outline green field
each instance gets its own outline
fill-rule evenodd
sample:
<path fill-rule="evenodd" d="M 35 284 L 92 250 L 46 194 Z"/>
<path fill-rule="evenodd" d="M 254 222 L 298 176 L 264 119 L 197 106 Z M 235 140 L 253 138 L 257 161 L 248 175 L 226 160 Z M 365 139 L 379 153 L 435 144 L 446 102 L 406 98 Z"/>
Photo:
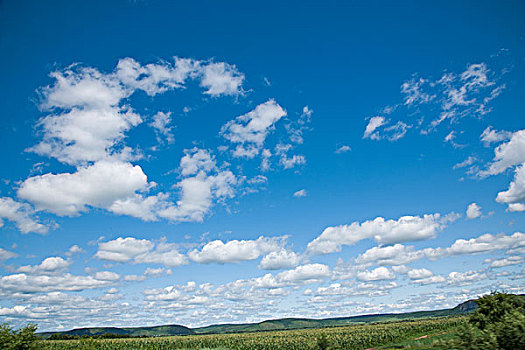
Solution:
<path fill-rule="evenodd" d="M 44 340 L 39 342 L 40 348 L 49 350 L 84 349 L 141 349 L 145 350 L 184 349 L 228 349 L 275 350 L 340 349 L 392 349 L 407 348 L 414 349 L 447 348 L 439 344 L 445 338 L 453 335 L 458 326 L 466 322 L 466 317 L 442 317 L 437 318 L 362 324 L 347 326 L 312 329 L 221 334 L 181 335 L 167 337 L 95 340 L 91 339 L 73 340 Z"/>

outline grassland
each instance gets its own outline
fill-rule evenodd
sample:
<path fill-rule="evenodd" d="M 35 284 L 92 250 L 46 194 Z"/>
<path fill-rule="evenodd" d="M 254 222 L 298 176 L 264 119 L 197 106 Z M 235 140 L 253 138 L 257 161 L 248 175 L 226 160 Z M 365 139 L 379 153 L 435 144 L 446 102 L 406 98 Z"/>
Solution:
<path fill-rule="evenodd" d="M 409 348 L 414 349 L 447 348 L 440 344 L 442 338 L 453 334 L 458 326 L 466 321 L 465 317 L 454 316 L 426 319 L 408 320 L 311 329 L 220 334 L 180 335 L 176 336 L 148 338 L 95 340 L 91 339 L 54 341 L 48 340 L 42 340 L 39 344 L 42 349 L 51 350 L 98 349 L 103 350 L 116 349 L 145 350 L 186 349 L 277 350 L 342 349 L 366 349 L 373 348 L 378 349 Z"/>

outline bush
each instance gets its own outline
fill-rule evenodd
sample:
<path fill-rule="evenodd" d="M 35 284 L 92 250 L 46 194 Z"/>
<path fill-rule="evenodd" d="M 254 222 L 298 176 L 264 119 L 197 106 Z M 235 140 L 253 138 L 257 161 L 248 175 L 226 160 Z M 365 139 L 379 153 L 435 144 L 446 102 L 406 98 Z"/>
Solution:
<path fill-rule="evenodd" d="M 501 349 L 506 350 L 525 349 L 525 300 L 522 296 L 503 293 L 494 292 L 477 300 L 478 309 L 470 316 L 469 323 L 459 329 L 459 337 L 454 341 L 453 348 L 474 350 L 481 349 Z"/>
<path fill-rule="evenodd" d="M 37 349 L 37 345 L 38 339 L 35 333 L 37 326 L 32 324 L 30 324 L 23 328 L 15 330 L 7 323 L 0 324 L 0 348 L 6 350 L 28 350 Z"/>

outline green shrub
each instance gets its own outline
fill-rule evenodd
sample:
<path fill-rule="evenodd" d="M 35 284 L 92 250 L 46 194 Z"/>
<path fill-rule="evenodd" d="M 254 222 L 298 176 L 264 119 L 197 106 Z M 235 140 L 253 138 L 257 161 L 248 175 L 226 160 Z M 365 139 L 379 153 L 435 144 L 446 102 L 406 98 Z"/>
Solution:
<path fill-rule="evenodd" d="M 481 349 L 500 349 L 504 350 L 525 349 L 525 299 L 521 296 L 503 293 L 494 292 L 489 295 L 484 296 L 476 301 L 478 308 L 471 316 L 468 323 L 460 328 L 458 332 L 458 337 L 451 345 L 453 348 L 474 350 Z"/>
<path fill-rule="evenodd" d="M 28 350 L 37 349 L 37 345 L 38 339 L 35 333 L 37 326 L 32 324 L 30 324 L 23 328 L 15 330 L 7 323 L 0 324 L 0 348 L 6 350 Z"/>

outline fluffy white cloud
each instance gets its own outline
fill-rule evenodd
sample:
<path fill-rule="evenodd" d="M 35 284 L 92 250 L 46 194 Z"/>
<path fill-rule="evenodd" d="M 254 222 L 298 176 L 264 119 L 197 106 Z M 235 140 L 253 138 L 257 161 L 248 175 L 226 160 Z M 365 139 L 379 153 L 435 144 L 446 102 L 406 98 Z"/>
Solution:
<path fill-rule="evenodd" d="M 86 289 L 90 289 L 109 286 L 115 283 L 115 280 L 99 279 L 93 276 L 85 276 L 73 275 L 68 273 L 60 275 L 30 275 L 23 273 L 7 275 L 0 278 L 0 290 L 2 294 L 13 293 L 34 293 L 60 291 L 81 291 Z"/>
<path fill-rule="evenodd" d="M 502 203 L 508 204 L 508 211 L 525 211 L 525 163 L 516 168 L 514 179 L 510 184 L 508 190 L 506 191 L 499 192 L 496 199 L 497 202 Z M 524 151 L 525 154 L 525 148 Z"/>
<path fill-rule="evenodd" d="M 408 264 L 424 257 L 424 253 L 421 251 L 415 251 L 413 246 L 408 247 L 400 244 L 396 244 L 392 246 L 374 247 L 359 255 L 356 259 L 356 263 L 361 264 L 373 263 L 375 264 L 387 266 L 392 266 Z"/>
<path fill-rule="evenodd" d="M 308 244 L 307 249 L 312 254 L 327 254 L 341 250 L 342 245 L 352 245 L 361 240 L 371 238 L 382 244 L 393 244 L 402 242 L 413 241 L 428 239 L 435 237 L 438 230 L 442 229 L 451 217 L 449 216 L 442 218 L 439 213 L 421 216 L 404 216 L 396 220 L 386 220 L 381 217 L 360 223 L 356 222 L 349 225 L 343 225 L 332 227 L 328 227 L 316 238 Z"/>
<path fill-rule="evenodd" d="M 495 130 L 490 126 L 483 131 L 483 132 L 480 137 L 481 141 L 486 145 L 484 146 L 490 146 L 490 144 L 495 143 L 496 143 L 507 140 L 512 136 L 512 132 L 504 131 L 505 130 L 499 131 Z"/>
<path fill-rule="evenodd" d="M 147 179 L 140 166 L 118 161 L 102 160 L 90 166 L 80 167 L 75 173 L 49 174 L 40 175 L 28 178 L 21 185 L 18 191 L 19 197 L 32 202 L 38 210 L 46 210 L 55 214 L 71 216 L 87 210 L 87 206 L 102 208 L 109 208 L 117 199 L 124 199 L 134 195 L 136 191 L 145 190 L 148 184 Z"/>
<path fill-rule="evenodd" d="M 49 227 L 37 222 L 32 216 L 34 214 L 34 210 L 27 204 L 18 202 L 8 197 L 0 197 L 0 228 L 3 224 L 1 219 L 6 219 L 13 222 L 18 229 L 23 233 L 27 233 L 32 232 L 44 234 L 49 231 Z"/>
<path fill-rule="evenodd" d="M 259 105 L 253 110 L 226 123 L 221 129 L 221 135 L 232 143 L 238 144 L 237 149 L 237 155 L 252 158 L 257 154 L 263 145 L 266 138 L 269 132 L 274 126 L 274 124 L 286 115 L 286 111 L 272 99 L 264 103 Z M 246 146 L 250 151 L 246 152 Z"/>
<path fill-rule="evenodd" d="M 147 263 L 164 265 L 168 267 L 173 267 L 187 264 L 187 260 L 185 256 L 178 251 L 176 245 L 170 244 L 162 241 L 156 245 L 154 242 L 144 239 L 138 239 L 131 237 L 120 237 L 111 241 L 99 243 L 98 251 L 95 255 L 96 258 L 109 261 L 120 262 Z"/>
<path fill-rule="evenodd" d="M 522 256 L 509 256 L 509 257 L 501 259 L 497 259 L 493 261 L 491 261 L 490 267 L 499 268 L 499 267 L 503 267 L 520 264 L 523 263 L 524 259 Z"/>
<path fill-rule="evenodd" d="M 260 256 L 270 252 L 280 250 L 283 243 L 283 237 L 273 238 L 269 238 L 261 236 L 256 240 L 233 240 L 225 243 L 220 240 L 216 240 L 208 243 L 199 250 L 196 249 L 189 252 L 188 255 L 193 261 L 200 263 L 218 263 L 222 264 L 227 263 L 232 263 L 257 259 Z"/>
<path fill-rule="evenodd" d="M 98 250 L 94 257 L 105 260 L 119 262 L 128 262 L 140 255 L 148 252 L 153 249 L 154 243 L 145 239 L 138 239 L 131 237 L 122 238 L 121 236 L 116 239 L 111 241 L 99 243 Z"/>
<path fill-rule="evenodd" d="M 497 235 L 485 234 L 476 238 L 468 239 L 470 240 L 460 239 L 456 240 L 449 248 L 446 248 L 446 252 L 450 255 L 457 255 L 481 253 L 496 250 L 500 250 L 513 249 L 525 246 L 525 233 L 517 232 L 511 235 L 502 235 L 504 234 Z"/>
<path fill-rule="evenodd" d="M 282 249 L 279 251 L 275 251 L 271 252 L 263 257 L 258 267 L 264 270 L 277 270 L 281 269 L 292 268 L 298 265 L 300 261 L 299 256 L 294 252 L 286 249 Z"/>
<path fill-rule="evenodd" d="M 466 211 L 466 215 L 468 219 L 474 219 L 479 217 L 483 214 L 481 212 L 481 208 L 478 204 L 474 203 L 470 203 L 472 204 L 469 204 Z"/>
<path fill-rule="evenodd" d="M 385 267 L 381 266 L 370 271 L 362 271 L 357 273 L 357 278 L 362 281 L 371 281 L 388 280 L 392 280 L 396 278 L 396 276 L 394 272 Z"/>
<path fill-rule="evenodd" d="M 493 162 L 490 165 L 488 169 L 479 172 L 479 176 L 486 176 L 499 174 L 511 167 L 525 163 L 525 130 L 520 130 L 512 134 L 512 135 L 508 142 L 502 144 L 495 148 L 495 154 Z"/>
<path fill-rule="evenodd" d="M 204 93 L 212 96 L 229 95 L 235 95 L 242 94 L 242 84 L 244 80 L 244 74 L 240 73 L 235 66 L 227 64 L 223 62 L 211 62 L 201 67 L 201 81 L 200 85 L 207 89 Z"/>
<path fill-rule="evenodd" d="M 463 273 L 454 271 L 454 272 L 449 273 L 448 278 L 448 284 L 453 285 L 468 285 L 473 283 L 487 278 L 487 276 L 484 272 L 468 271 Z"/>
<path fill-rule="evenodd" d="M 390 121 L 381 116 L 371 117 L 365 129 L 363 136 L 364 139 L 369 138 L 372 140 L 377 140 L 386 139 L 392 142 L 398 140 L 403 137 L 406 133 L 412 126 L 400 121 L 392 125 L 386 127 L 390 122 Z"/>
<path fill-rule="evenodd" d="M 209 212 L 214 200 L 221 201 L 234 196 L 234 187 L 240 183 L 241 179 L 228 170 L 218 168 L 215 161 L 208 151 L 195 148 L 190 150 L 186 150 L 186 155 L 182 158 L 180 163 L 181 175 L 186 176 L 175 185 L 181 192 L 181 197 L 176 205 L 168 204 L 157 211 L 158 216 L 172 220 L 181 221 L 202 221 L 205 215 Z"/>
<path fill-rule="evenodd" d="M 22 266 L 17 269 L 17 272 L 20 272 L 28 274 L 40 274 L 44 275 L 49 274 L 55 274 L 65 270 L 71 265 L 71 261 L 67 261 L 60 257 L 49 257 L 45 259 L 38 265 L 31 266 L 31 265 Z"/>
<path fill-rule="evenodd" d="M 412 280 L 418 280 L 432 276 L 433 276 L 433 274 L 430 270 L 423 268 L 419 269 L 413 269 L 409 271 L 408 272 L 408 277 Z"/>

